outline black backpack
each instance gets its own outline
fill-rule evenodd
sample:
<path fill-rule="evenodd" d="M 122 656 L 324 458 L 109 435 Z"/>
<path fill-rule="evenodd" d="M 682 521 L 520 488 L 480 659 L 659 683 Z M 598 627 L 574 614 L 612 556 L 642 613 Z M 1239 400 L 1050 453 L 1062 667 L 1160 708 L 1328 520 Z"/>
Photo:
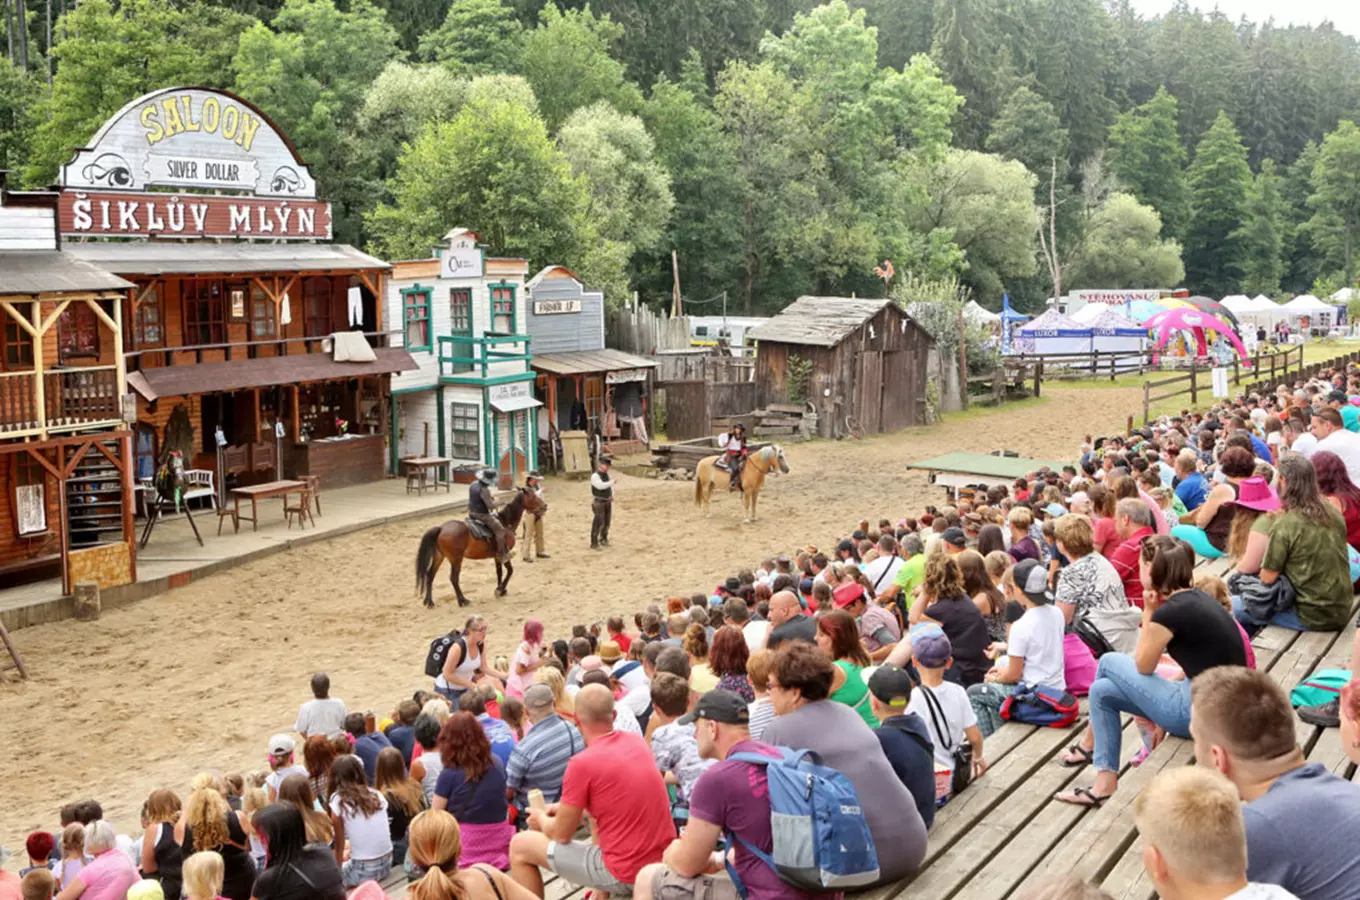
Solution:
<path fill-rule="evenodd" d="M 430 677 L 438 677 L 441 673 L 450 647 L 456 643 L 462 651 L 465 659 L 467 650 L 465 642 L 459 631 L 455 629 L 434 639 L 430 644 L 425 663 L 425 674 Z"/>

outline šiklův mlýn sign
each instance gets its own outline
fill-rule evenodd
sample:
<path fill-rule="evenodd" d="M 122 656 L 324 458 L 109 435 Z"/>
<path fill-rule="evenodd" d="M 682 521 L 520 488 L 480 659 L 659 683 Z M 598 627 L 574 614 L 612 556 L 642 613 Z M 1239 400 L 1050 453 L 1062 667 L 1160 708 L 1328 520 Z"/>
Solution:
<path fill-rule="evenodd" d="M 147 94 L 124 106 L 60 171 L 59 227 L 64 237 L 134 237 L 328 240 L 331 236 L 331 204 L 316 199 L 316 183 L 290 143 L 258 108 L 229 92 L 196 88 L 170 88 Z"/>

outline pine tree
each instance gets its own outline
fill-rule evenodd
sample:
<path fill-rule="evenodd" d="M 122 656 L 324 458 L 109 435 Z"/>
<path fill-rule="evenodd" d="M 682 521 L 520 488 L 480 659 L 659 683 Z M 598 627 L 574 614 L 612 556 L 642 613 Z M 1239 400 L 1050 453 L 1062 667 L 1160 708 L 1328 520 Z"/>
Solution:
<path fill-rule="evenodd" d="M 1278 292 L 1285 268 L 1283 252 L 1288 210 L 1282 190 L 1284 178 L 1278 174 L 1274 160 L 1265 159 L 1253 182 L 1247 198 L 1245 219 L 1233 236 L 1242 243 L 1245 253 L 1241 289 L 1243 293 L 1271 295 Z"/>
<path fill-rule="evenodd" d="M 1327 262 L 1341 270 L 1346 286 L 1353 284 L 1357 252 L 1360 248 L 1360 129 L 1352 121 L 1343 121 L 1323 141 L 1313 172 L 1313 192 L 1308 201 L 1315 214 L 1308 224 L 1316 246 L 1326 254 Z"/>
<path fill-rule="evenodd" d="M 1218 296 L 1236 292 L 1247 262 L 1247 246 L 1237 230 L 1246 217 L 1247 196 L 1251 188 L 1251 173 L 1247 160 L 1247 152 L 1234 125 L 1225 112 L 1220 112 L 1196 149 L 1195 157 L 1188 170 L 1192 201 L 1192 215 L 1186 232 L 1185 261 L 1187 284 L 1194 291 Z"/>
<path fill-rule="evenodd" d="M 1178 101 L 1162 87 L 1150 101 L 1119 116 L 1110 131 L 1108 160 L 1111 170 L 1125 189 L 1141 202 L 1154 208 L 1161 215 L 1164 235 L 1181 237 L 1189 217 L 1189 196 L 1184 169 L 1185 152 L 1178 135 Z"/>

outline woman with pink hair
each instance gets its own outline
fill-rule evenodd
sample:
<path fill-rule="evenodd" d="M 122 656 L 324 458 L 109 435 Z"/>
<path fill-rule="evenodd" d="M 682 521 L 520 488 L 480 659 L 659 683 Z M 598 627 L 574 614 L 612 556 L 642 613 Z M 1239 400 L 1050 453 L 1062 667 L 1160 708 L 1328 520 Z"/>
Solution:
<path fill-rule="evenodd" d="M 521 699 L 525 687 L 533 682 L 536 670 L 541 664 L 543 658 L 541 653 L 544 627 L 542 621 L 530 619 L 524 623 L 523 638 L 511 661 L 509 675 L 506 682 L 506 694 Z"/>

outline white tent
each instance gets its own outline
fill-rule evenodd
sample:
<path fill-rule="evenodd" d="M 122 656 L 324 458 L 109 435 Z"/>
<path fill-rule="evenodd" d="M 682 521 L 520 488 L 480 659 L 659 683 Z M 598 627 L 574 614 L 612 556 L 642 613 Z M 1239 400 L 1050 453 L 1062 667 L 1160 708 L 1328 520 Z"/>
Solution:
<path fill-rule="evenodd" d="M 1349 303 L 1356 295 L 1356 290 L 1350 287 L 1346 287 L 1340 289 L 1331 295 L 1329 299 L 1335 305 L 1339 305 L 1343 306 Z"/>
<path fill-rule="evenodd" d="M 1107 311 L 1114 307 L 1101 303 L 1087 303 L 1070 316 L 1072 320 L 1083 325 L 1088 325 L 1100 317 Z"/>
<path fill-rule="evenodd" d="M 1316 296 L 1309 294 L 1303 294 L 1295 297 L 1284 305 L 1284 309 L 1289 311 L 1290 315 L 1310 315 L 1333 312 L 1332 306 L 1320 300 Z"/>
<path fill-rule="evenodd" d="M 970 300 L 963 309 L 964 316 L 970 323 L 988 325 L 1002 321 L 1000 315 L 987 310 L 974 300 Z"/>
<path fill-rule="evenodd" d="M 1251 308 L 1252 300 L 1245 295 L 1239 294 L 1226 296 L 1221 301 L 1223 306 L 1235 314 L 1239 314 L 1250 312 Z"/>
<path fill-rule="evenodd" d="M 1035 354 L 1062 354 L 1089 353 L 1091 348 L 1092 329 L 1059 312 L 1056 308 L 1051 308 L 1043 314 L 1026 324 L 1016 333 L 1015 352 Z"/>
<path fill-rule="evenodd" d="M 1102 352 L 1139 352 L 1146 349 L 1148 340 L 1148 332 L 1146 328 L 1121 313 L 1115 308 L 1108 307 L 1088 323 L 1092 329 L 1091 350 Z M 1140 361 L 1136 358 L 1119 359 L 1117 364 L 1120 369 L 1136 368 L 1140 367 Z"/>

